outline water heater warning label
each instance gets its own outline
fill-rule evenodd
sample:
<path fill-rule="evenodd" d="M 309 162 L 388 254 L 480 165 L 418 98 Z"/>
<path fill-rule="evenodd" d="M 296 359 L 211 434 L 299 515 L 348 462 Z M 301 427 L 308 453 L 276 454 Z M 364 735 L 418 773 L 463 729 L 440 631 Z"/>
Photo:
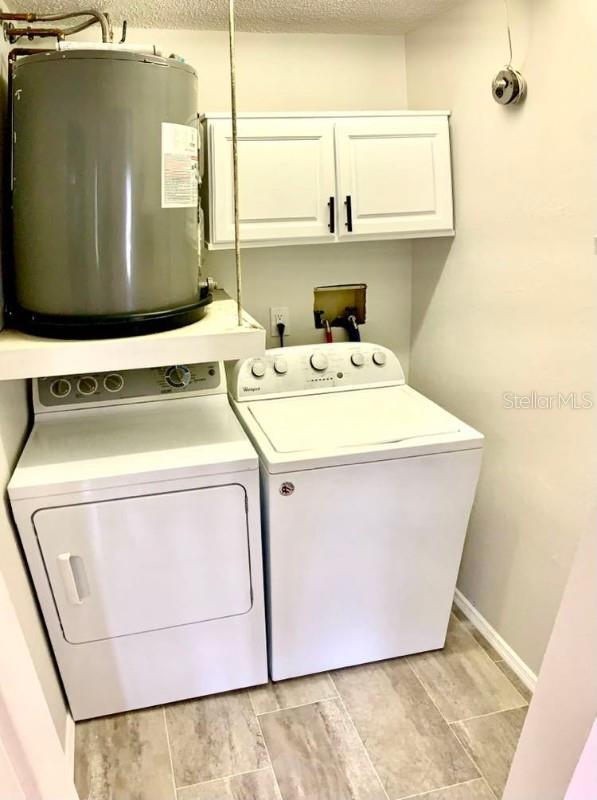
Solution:
<path fill-rule="evenodd" d="M 171 123 L 162 123 L 162 208 L 196 207 L 198 202 L 198 165 L 197 132 L 195 127 Z"/>

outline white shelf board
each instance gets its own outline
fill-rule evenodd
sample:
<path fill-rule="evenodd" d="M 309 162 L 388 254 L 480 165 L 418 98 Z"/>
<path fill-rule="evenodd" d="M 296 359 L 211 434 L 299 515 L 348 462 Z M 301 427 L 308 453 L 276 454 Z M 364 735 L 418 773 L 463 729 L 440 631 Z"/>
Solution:
<path fill-rule="evenodd" d="M 312 112 L 308 111 L 296 112 L 269 112 L 265 111 L 245 112 L 237 112 L 237 118 L 242 119 L 297 118 L 333 118 L 406 117 L 451 116 L 451 110 L 417 110 L 397 109 L 399 110 L 365 111 L 338 111 Z M 207 112 L 200 112 L 200 120 L 225 119 L 231 119 L 231 112 Z"/>
<path fill-rule="evenodd" d="M 41 338 L 10 329 L 0 331 L 0 380 L 18 379 L 87 372 L 131 369 L 172 364 L 230 360 L 262 355 L 265 349 L 265 330 L 247 313 L 243 311 L 243 326 L 238 325 L 236 304 L 224 291 L 217 291 L 204 317 L 199 321 L 175 330 L 141 336 L 93 340 L 65 340 Z"/>

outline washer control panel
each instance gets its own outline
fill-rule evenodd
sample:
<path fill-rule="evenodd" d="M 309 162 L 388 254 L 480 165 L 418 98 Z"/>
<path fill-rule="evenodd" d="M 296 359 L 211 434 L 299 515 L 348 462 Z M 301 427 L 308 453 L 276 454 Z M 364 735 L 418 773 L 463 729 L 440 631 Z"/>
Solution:
<path fill-rule="evenodd" d="M 69 409 L 91 405 L 98 406 L 145 400 L 163 399 L 167 397 L 225 391 L 220 363 L 216 363 L 182 364 L 133 370 L 83 373 L 36 379 L 34 391 L 34 403 L 36 412 Z"/>
<path fill-rule="evenodd" d="M 229 368 L 228 381 L 231 393 L 236 400 L 245 400 L 262 396 L 299 394 L 317 391 L 334 391 L 383 384 L 401 384 L 405 382 L 404 374 L 398 358 L 391 350 L 375 344 L 349 342 L 318 345 L 306 345 L 268 350 L 264 356 L 237 362 Z"/>

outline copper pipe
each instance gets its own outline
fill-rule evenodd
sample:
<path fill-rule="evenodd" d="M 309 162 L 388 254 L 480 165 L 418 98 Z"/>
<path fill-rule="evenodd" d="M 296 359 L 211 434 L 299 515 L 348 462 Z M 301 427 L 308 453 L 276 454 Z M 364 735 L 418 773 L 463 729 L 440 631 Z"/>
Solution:
<path fill-rule="evenodd" d="M 17 47 L 10 50 L 8 54 L 9 74 L 10 79 L 12 68 L 18 57 L 24 55 L 30 55 L 43 53 L 49 51 L 41 49 L 35 48 L 21 47 Z"/>
<path fill-rule="evenodd" d="M 0 21 L 6 21 L 10 20 L 17 21 L 28 21 L 26 22 L 34 21 L 33 19 L 34 15 L 27 13 L 12 13 L 14 12 L 6 13 L 2 12 L 0 15 Z"/>
<path fill-rule="evenodd" d="M 67 28 L 40 28 L 36 27 L 18 28 L 11 25 L 7 26 L 6 31 L 11 44 L 15 42 L 20 38 L 26 36 L 29 40 L 33 40 L 36 36 L 43 37 L 48 37 L 55 36 L 58 40 L 62 40 L 67 36 L 77 33 L 95 24 L 96 20 L 92 19 Z"/>
<path fill-rule="evenodd" d="M 31 38 L 36 35 L 45 36 L 53 35 L 59 38 L 78 32 L 96 22 L 100 24 L 102 31 L 102 41 L 107 42 L 111 40 L 111 28 L 108 15 L 93 9 L 88 9 L 79 11 L 50 14 L 40 14 L 28 12 L 24 13 L 14 13 L 10 12 L 0 13 L 0 21 L 11 21 L 42 22 L 57 21 L 85 16 L 89 16 L 94 19 L 88 23 L 74 26 L 70 28 L 55 29 L 58 33 L 49 34 L 43 33 L 43 31 L 52 29 L 20 28 L 8 27 L 9 37 L 16 37 L 25 35 Z M 38 35 L 37 31 L 42 31 Z"/>
<path fill-rule="evenodd" d="M 90 16 L 101 25 L 102 33 L 102 41 L 107 42 L 112 39 L 110 21 L 108 14 L 94 9 L 85 9 L 77 11 L 48 14 L 35 14 L 36 21 L 57 21 L 67 19 L 76 18 L 82 16 Z"/>
<path fill-rule="evenodd" d="M 22 37 L 27 37 L 30 41 L 37 37 L 45 38 L 50 37 L 54 37 L 60 40 L 64 38 L 64 34 L 62 30 L 57 28 L 34 28 L 30 27 L 24 28 L 17 28 L 13 26 L 9 26 L 7 29 L 8 38 L 10 43 L 12 44 Z"/>

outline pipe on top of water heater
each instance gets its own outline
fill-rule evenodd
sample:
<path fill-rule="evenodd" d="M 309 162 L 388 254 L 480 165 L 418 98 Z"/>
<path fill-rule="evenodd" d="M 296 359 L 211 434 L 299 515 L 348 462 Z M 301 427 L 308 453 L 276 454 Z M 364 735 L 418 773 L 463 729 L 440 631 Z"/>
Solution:
<path fill-rule="evenodd" d="M 47 14 L 40 14 L 32 12 L 8 12 L 0 13 L 0 21 L 4 22 L 4 30 L 5 38 L 12 44 L 22 37 L 32 40 L 36 37 L 54 37 L 60 40 L 67 36 L 77 33 L 97 23 L 101 27 L 103 43 L 111 42 L 113 38 L 109 15 L 94 9 L 85 9 L 76 11 Z M 69 27 L 15 27 L 11 21 L 26 22 L 56 22 L 81 17 L 91 17 L 91 19 Z"/>

